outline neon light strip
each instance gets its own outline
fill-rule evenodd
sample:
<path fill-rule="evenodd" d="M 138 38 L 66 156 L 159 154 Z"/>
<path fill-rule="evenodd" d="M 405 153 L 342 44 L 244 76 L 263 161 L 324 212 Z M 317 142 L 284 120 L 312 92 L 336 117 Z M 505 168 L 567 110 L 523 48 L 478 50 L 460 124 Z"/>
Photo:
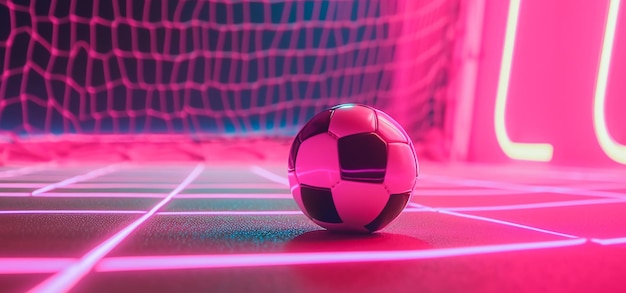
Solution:
<path fill-rule="evenodd" d="M 626 145 L 622 145 L 612 137 L 608 129 L 606 122 L 605 104 L 608 79 L 617 23 L 620 4 L 620 0 L 610 0 L 603 39 L 599 66 L 595 89 L 593 115 L 594 115 L 594 128 L 598 142 L 605 154 L 614 161 L 621 164 L 626 164 Z"/>
<path fill-rule="evenodd" d="M 34 190 L 31 194 L 35 196 L 48 191 L 61 187 L 72 184 L 77 182 L 86 180 L 107 174 L 115 171 L 120 168 L 120 164 L 110 165 L 105 167 L 94 170 L 82 175 L 75 176 L 53 184 L 48 185 L 36 190 Z"/>
<path fill-rule="evenodd" d="M 288 199 L 292 198 L 290 194 L 272 193 L 224 193 L 204 194 L 201 193 L 197 194 L 181 194 L 176 197 L 178 199 Z M 151 193 L 75 193 L 53 192 L 38 195 L 38 197 L 54 197 L 77 198 L 163 198 L 167 196 L 167 194 Z M 19 196 L 29 196 L 29 193 L 0 193 L 0 197 L 11 197 L 16 194 Z"/>
<path fill-rule="evenodd" d="M 31 274 L 50 273 L 54 273 L 68 267 L 77 261 L 77 259 L 69 258 L 0 258 L 0 274 Z"/>
<path fill-rule="evenodd" d="M 176 183 L 165 183 L 161 182 L 147 183 L 132 183 L 110 182 L 94 182 L 84 183 L 80 182 L 66 187 L 65 188 L 107 188 L 155 188 L 174 189 L 178 184 Z M 244 183 L 230 183 L 232 184 L 224 183 L 195 183 L 187 187 L 188 189 L 197 188 L 204 188 L 209 189 L 213 188 L 218 189 L 270 189 L 283 188 L 283 185 L 272 183 L 252 183 L 248 184 Z M 33 185 L 33 183 L 15 183 L 15 187 L 31 187 L 29 186 L 21 186 L 20 184 L 28 185 L 29 184 Z M 4 183 L 0 183 L 0 186 L 4 186 Z"/>
<path fill-rule="evenodd" d="M 449 248 L 418 250 L 379 251 L 329 252 L 305 253 L 246 254 L 222 255 L 188 255 L 180 256 L 116 257 L 103 259 L 94 269 L 98 272 L 110 272 L 187 269 L 277 266 L 312 264 L 324 264 L 395 261 L 417 260 L 504 252 L 574 246 L 584 244 L 587 239 L 568 239 L 568 240 L 533 242 Z"/>
<path fill-rule="evenodd" d="M 80 259 L 80 261 L 49 278 L 31 290 L 30 292 L 65 292 L 70 289 L 85 275 L 107 254 L 129 235 L 167 203 L 177 194 L 179 193 L 197 177 L 204 170 L 204 165 L 198 164 L 179 186 L 175 189 L 165 198 L 141 217 L 90 251 Z"/>
<path fill-rule="evenodd" d="M 290 186 L 289 185 L 288 179 L 282 176 L 277 175 L 274 173 L 261 167 L 257 166 L 252 166 L 250 169 L 253 173 L 272 181 L 286 186 Z"/>
<path fill-rule="evenodd" d="M 131 210 L 10 210 L 6 211 L 0 211 L 0 215 L 10 215 L 31 214 L 145 214 L 147 211 Z"/>
<path fill-rule="evenodd" d="M 29 192 L 2 192 L 1 194 L 0 192 L 0 197 L 30 197 L 31 195 L 31 193 Z"/>
<path fill-rule="evenodd" d="M 565 240 L 503 244 L 463 247 L 416 250 L 340 252 L 308 253 L 245 254 L 148 256 L 111 257 L 102 259 L 94 270 L 98 272 L 114 272 L 205 268 L 248 267 L 333 263 L 347 263 L 381 261 L 397 261 L 427 259 L 517 251 L 564 247 L 580 245 L 586 242 L 586 239 L 569 239 Z M 24 274 L 53 273 L 71 266 L 77 260 L 69 258 L 0 258 L 0 274 Z"/>
<path fill-rule="evenodd" d="M 520 5 L 520 0 L 511 0 L 509 6 L 501 65 L 500 73 L 498 83 L 495 105 L 494 122 L 495 132 L 498 143 L 505 154 L 510 158 L 518 160 L 541 161 L 546 162 L 552 160 L 553 148 L 552 144 L 540 143 L 517 143 L 512 141 L 508 135 L 506 127 L 506 101 L 508 93 L 513 56 Z"/>
<path fill-rule="evenodd" d="M 590 241 L 601 245 L 613 245 L 626 244 L 626 237 L 620 237 L 618 238 L 602 239 L 594 238 L 590 239 Z"/>
<path fill-rule="evenodd" d="M 166 216 L 196 216 L 200 215 L 209 216 L 264 216 L 287 215 L 302 215 L 301 211 L 292 210 L 294 211 L 187 211 L 165 212 L 160 212 L 156 214 Z"/>

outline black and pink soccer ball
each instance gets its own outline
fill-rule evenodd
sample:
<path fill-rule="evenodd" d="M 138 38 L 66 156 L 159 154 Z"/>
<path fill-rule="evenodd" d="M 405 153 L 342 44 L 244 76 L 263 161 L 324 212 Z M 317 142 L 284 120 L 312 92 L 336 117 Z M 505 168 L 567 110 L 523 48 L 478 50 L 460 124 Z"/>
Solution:
<path fill-rule="evenodd" d="M 382 229 L 394 220 L 404 210 L 412 195 L 418 173 L 418 162 L 412 142 L 402 127 L 387 114 L 369 106 L 353 104 L 345 104 L 331 108 L 316 115 L 300 130 L 291 147 L 288 165 L 288 174 L 292 195 L 303 213 L 317 224 L 329 230 L 352 232 L 372 232 Z"/>

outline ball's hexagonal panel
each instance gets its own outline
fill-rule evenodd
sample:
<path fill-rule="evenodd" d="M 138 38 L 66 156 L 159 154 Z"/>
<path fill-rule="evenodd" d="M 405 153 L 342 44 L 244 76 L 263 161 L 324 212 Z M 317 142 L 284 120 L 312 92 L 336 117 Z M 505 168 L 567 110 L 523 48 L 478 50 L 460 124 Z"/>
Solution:
<path fill-rule="evenodd" d="M 325 187 L 331 187 L 337 183 L 340 179 L 338 152 L 338 144 L 336 139 L 328 133 L 322 133 L 309 138 L 301 144 L 295 163 L 295 172 L 300 183 L 314 186 Z"/>
<path fill-rule="evenodd" d="M 376 219 L 382 211 L 387 203 L 389 198 L 389 193 L 382 184 L 376 184 L 345 181 L 341 180 L 332 190 L 334 204 L 339 215 L 345 224 L 359 226 L 363 227 Z"/>
<path fill-rule="evenodd" d="M 330 120 L 329 131 L 338 137 L 346 136 L 358 133 L 370 132 L 374 132 L 376 128 L 376 115 L 373 109 L 360 105 L 343 105 L 335 108 Z"/>
<path fill-rule="evenodd" d="M 300 187 L 301 196 L 304 208 L 310 217 L 321 222 L 328 223 L 342 223 L 342 220 L 338 214 L 330 188 L 322 188 L 301 184 Z"/>
<path fill-rule="evenodd" d="M 383 228 L 393 221 L 403 210 L 407 204 L 411 196 L 411 192 L 405 192 L 407 193 L 394 194 L 390 195 L 386 205 L 378 217 L 364 227 L 371 232 L 379 230 Z"/>
<path fill-rule="evenodd" d="M 288 164 L 288 170 L 294 170 L 295 166 L 295 162 L 301 143 L 305 141 L 309 138 L 318 134 L 324 133 L 328 132 L 330 120 L 333 110 L 328 110 L 317 114 L 306 123 L 297 135 L 293 142 L 291 146 Z"/>
<path fill-rule="evenodd" d="M 364 182 L 369 182 L 380 183 L 384 181 L 387 163 L 387 145 L 379 136 L 374 133 L 361 133 L 339 138 L 338 143 L 338 149 L 340 170 L 341 178 L 345 180 Z"/>
<path fill-rule="evenodd" d="M 401 142 L 408 143 L 409 139 L 408 135 L 404 130 L 401 125 L 388 115 L 381 111 L 375 109 L 377 116 L 378 122 L 376 131 L 387 143 L 394 142 Z"/>
<path fill-rule="evenodd" d="M 387 145 L 388 151 L 387 149 L 388 156 L 384 181 L 384 185 L 386 186 L 390 193 L 402 193 L 410 191 L 413 189 L 417 175 L 417 171 L 415 154 L 412 148 L 407 143 L 391 143 Z"/>

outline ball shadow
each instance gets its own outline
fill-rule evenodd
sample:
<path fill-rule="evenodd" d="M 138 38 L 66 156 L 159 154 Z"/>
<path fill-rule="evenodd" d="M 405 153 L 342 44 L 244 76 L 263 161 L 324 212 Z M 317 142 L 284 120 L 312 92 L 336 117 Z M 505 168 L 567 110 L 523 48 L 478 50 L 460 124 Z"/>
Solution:
<path fill-rule="evenodd" d="M 289 241 L 285 247 L 286 251 L 291 252 L 319 252 L 342 251 L 379 251 L 402 250 L 412 250 L 427 249 L 432 247 L 429 243 L 417 238 L 405 235 L 380 232 L 369 234 L 350 234 L 327 231 L 328 230 L 317 230 L 303 233 Z"/>
<path fill-rule="evenodd" d="M 401 286 L 407 284 L 391 282 L 390 280 L 409 280 L 414 279 L 416 266 L 419 266 L 419 261 L 405 261 L 373 262 L 366 261 L 329 263 L 310 265 L 292 266 L 289 271 L 291 280 L 307 291 L 320 292 L 391 292 L 396 291 L 395 285 Z M 318 230 L 304 233 L 294 238 L 285 245 L 286 252 L 346 252 L 355 251 L 376 253 L 378 251 L 393 251 L 426 250 L 432 247 L 429 243 L 420 239 L 405 235 L 380 232 L 369 234 L 345 234 L 323 230 Z"/>

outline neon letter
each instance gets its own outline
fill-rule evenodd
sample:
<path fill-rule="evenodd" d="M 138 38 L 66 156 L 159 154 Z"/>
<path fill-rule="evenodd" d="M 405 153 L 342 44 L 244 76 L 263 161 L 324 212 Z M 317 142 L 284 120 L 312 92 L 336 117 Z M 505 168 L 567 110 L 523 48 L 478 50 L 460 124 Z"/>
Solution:
<path fill-rule="evenodd" d="M 609 4 L 608 15 L 606 21 L 599 66 L 595 90 L 593 115 L 594 119 L 594 128 L 597 139 L 602 149 L 608 157 L 617 162 L 622 164 L 626 164 L 626 146 L 619 143 L 612 138 L 607 128 L 606 119 L 604 108 L 610 65 L 619 9 L 620 4 L 620 0 L 611 0 Z"/>
<path fill-rule="evenodd" d="M 504 153 L 510 158 L 519 160 L 540 161 L 551 161 L 553 152 L 553 145 L 544 143 L 517 143 L 512 141 L 509 137 L 506 129 L 505 120 L 505 116 L 506 100 L 508 92 L 514 46 L 520 6 L 520 0 L 511 0 L 509 6 L 504 43 L 503 53 L 498 84 L 495 106 L 494 124 L 497 141 Z"/>

